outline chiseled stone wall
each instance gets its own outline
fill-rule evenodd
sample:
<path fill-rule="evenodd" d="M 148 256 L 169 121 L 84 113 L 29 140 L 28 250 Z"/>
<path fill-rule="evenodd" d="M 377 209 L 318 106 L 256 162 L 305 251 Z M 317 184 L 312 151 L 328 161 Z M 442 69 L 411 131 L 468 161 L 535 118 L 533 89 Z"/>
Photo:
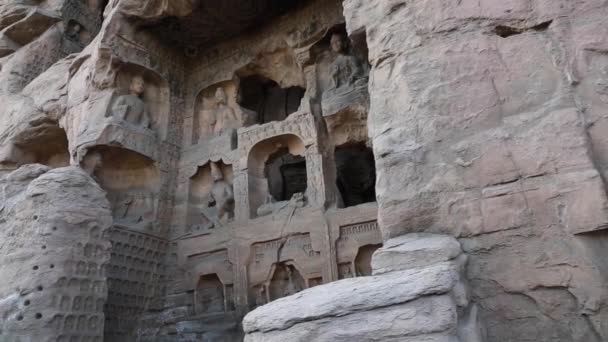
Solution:
<path fill-rule="evenodd" d="M 606 270 L 606 228 L 608 212 L 604 178 L 606 154 L 606 86 L 608 69 L 606 23 L 608 4 L 605 0 L 415 1 L 381 1 L 345 0 L 343 9 L 350 34 L 366 32 L 371 66 L 369 127 L 376 158 L 379 223 L 385 239 L 409 232 L 442 232 L 458 237 L 469 258 L 467 274 L 472 286 L 472 300 L 480 305 L 480 315 L 487 324 L 489 341 L 603 341 L 608 340 Z"/>

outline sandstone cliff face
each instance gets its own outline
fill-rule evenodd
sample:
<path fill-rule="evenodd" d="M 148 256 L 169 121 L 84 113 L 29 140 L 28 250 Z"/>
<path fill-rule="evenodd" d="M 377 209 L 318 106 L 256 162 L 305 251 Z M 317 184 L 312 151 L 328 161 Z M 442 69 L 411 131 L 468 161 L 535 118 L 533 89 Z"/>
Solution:
<path fill-rule="evenodd" d="M 389 321 L 401 323 L 381 339 L 412 335 L 438 341 L 464 336 L 458 328 L 478 320 L 487 341 L 608 341 L 608 226 L 606 114 L 608 110 L 608 0 L 428 0 L 190 1 L 88 0 L 0 1 L 0 174 L 5 194 L 1 207 L 0 281 L 1 338 L 39 341 L 41 336 L 71 340 L 104 339 L 108 341 L 228 341 L 242 338 L 241 319 L 260 305 L 244 322 L 248 340 L 296 338 L 313 340 L 380 336 Z M 392 301 L 387 285 L 417 285 L 412 269 L 428 270 L 433 263 L 448 263 L 460 256 L 468 263 L 450 268 L 469 293 L 460 302 L 451 295 L 455 288 L 438 281 L 426 283 L 406 301 Z M 339 303 L 327 300 L 319 310 L 306 311 L 306 300 L 337 299 L 359 283 L 376 302 L 354 304 L 340 312 Z M 43 232 L 50 218 L 69 228 L 70 234 Z M 441 233 L 445 237 L 420 243 L 413 233 Z M 446 286 L 428 298 L 419 296 L 437 286 Z M 108 262 L 107 278 L 96 270 Z M 78 335 L 91 321 L 90 335 Z M 357 327 L 365 318 L 378 323 Z M 286 311 L 277 317 L 267 307 Z M 400 313 L 431 312 L 428 316 Z M 290 312 L 294 304 L 305 309 Z"/>

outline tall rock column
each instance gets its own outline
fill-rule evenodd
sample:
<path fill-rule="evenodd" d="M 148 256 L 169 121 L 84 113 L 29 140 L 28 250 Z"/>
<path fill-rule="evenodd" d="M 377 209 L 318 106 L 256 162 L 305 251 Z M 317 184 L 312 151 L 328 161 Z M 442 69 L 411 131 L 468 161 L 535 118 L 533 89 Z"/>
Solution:
<path fill-rule="evenodd" d="M 112 222 L 109 205 L 104 192 L 88 174 L 76 166 L 51 170 L 46 166 L 31 164 L 17 169 L 1 180 L 0 223 L 0 314 L 0 340 L 9 342 L 102 341 L 104 322 L 103 307 L 107 297 L 105 268 L 110 258 L 110 243 L 107 234 Z"/>
<path fill-rule="evenodd" d="M 467 277 L 471 281 L 472 299 L 478 303 L 492 341 L 608 341 L 608 289 L 605 278 L 606 253 L 608 213 L 605 178 L 606 142 L 606 72 L 608 68 L 606 32 L 607 0 L 470 0 L 455 1 L 433 0 L 345 0 L 344 13 L 350 35 L 366 35 L 371 66 L 369 126 L 376 160 L 379 225 L 385 239 L 412 232 L 446 233 L 458 237 L 469 258 Z"/>

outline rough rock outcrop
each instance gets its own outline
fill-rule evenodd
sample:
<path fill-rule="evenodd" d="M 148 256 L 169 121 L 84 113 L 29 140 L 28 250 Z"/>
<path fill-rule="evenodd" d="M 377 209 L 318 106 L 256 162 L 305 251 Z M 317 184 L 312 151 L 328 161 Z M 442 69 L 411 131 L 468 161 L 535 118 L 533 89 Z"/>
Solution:
<path fill-rule="evenodd" d="M 476 308 L 470 304 L 464 278 L 466 259 L 458 243 L 453 237 L 428 234 L 412 234 L 390 240 L 374 254 L 372 265 L 381 265 L 379 269 L 373 269 L 374 273 L 379 275 L 343 280 L 305 290 L 295 295 L 278 300 L 258 308 L 247 315 L 242 322 L 246 334 L 245 341 L 392 341 L 460 341 L 473 342 L 482 341 L 482 332 L 476 318 Z"/>
<path fill-rule="evenodd" d="M 0 233 L 0 273 L 2 277 L 0 284 L 0 340 L 25 342 L 87 340 L 92 341 L 103 341 L 104 318 L 103 307 L 107 298 L 106 267 L 110 259 L 108 231 L 111 224 L 111 215 L 104 191 L 81 168 L 69 167 L 52 170 L 36 163 L 19 168 L 1 180 Z"/>

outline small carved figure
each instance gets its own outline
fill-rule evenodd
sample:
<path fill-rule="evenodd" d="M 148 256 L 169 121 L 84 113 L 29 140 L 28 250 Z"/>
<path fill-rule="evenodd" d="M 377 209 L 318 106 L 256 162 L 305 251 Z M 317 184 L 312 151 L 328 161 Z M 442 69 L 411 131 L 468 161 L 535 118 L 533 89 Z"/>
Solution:
<path fill-rule="evenodd" d="M 80 33 L 82 29 L 82 26 L 78 23 L 70 23 L 68 26 L 66 34 L 67 38 L 75 41 L 80 42 Z"/>
<path fill-rule="evenodd" d="M 212 116 L 210 122 L 210 131 L 216 135 L 220 135 L 232 129 L 239 127 L 239 122 L 234 110 L 227 105 L 227 97 L 225 92 L 222 87 L 218 87 L 215 94 L 215 102 L 216 100 L 215 108 L 212 112 Z"/>
<path fill-rule="evenodd" d="M 347 46 L 348 46 L 346 38 L 343 34 L 337 33 L 333 33 L 330 41 L 331 49 L 338 55 L 331 66 L 330 73 L 332 83 L 330 87 L 323 92 L 322 99 L 324 103 L 323 108 L 325 115 L 329 115 L 334 113 L 325 113 L 327 107 L 332 106 L 332 102 L 343 103 L 351 100 L 349 96 L 352 92 L 356 97 L 358 92 L 367 92 L 368 76 L 366 71 L 359 59 L 348 52 Z"/>
<path fill-rule="evenodd" d="M 150 117 L 146 106 L 144 102 L 141 98 L 145 89 L 145 82 L 142 76 L 134 76 L 131 82 L 128 95 L 119 96 L 112 108 L 112 113 L 116 119 L 137 125 L 145 129 L 149 129 L 151 125 Z"/>
<path fill-rule="evenodd" d="M 284 296 L 289 296 L 301 291 L 301 290 L 298 285 L 294 282 L 293 275 L 293 271 L 291 265 L 286 268 L 288 280 L 287 281 L 287 285 L 284 292 Z"/>
<path fill-rule="evenodd" d="M 342 279 L 353 278 L 353 276 L 350 265 L 346 264 L 347 265 L 340 265 L 340 278 Z"/>
<path fill-rule="evenodd" d="M 223 173 L 220 167 L 217 163 L 211 163 L 211 174 L 214 182 L 210 192 L 206 208 L 203 209 L 203 215 L 205 215 L 211 224 L 208 228 L 219 227 L 233 218 L 234 214 L 234 194 L 232 185 L 225 180 Z M 212 213 L 209 209 L 215 207 L 216 212 Z"/>

